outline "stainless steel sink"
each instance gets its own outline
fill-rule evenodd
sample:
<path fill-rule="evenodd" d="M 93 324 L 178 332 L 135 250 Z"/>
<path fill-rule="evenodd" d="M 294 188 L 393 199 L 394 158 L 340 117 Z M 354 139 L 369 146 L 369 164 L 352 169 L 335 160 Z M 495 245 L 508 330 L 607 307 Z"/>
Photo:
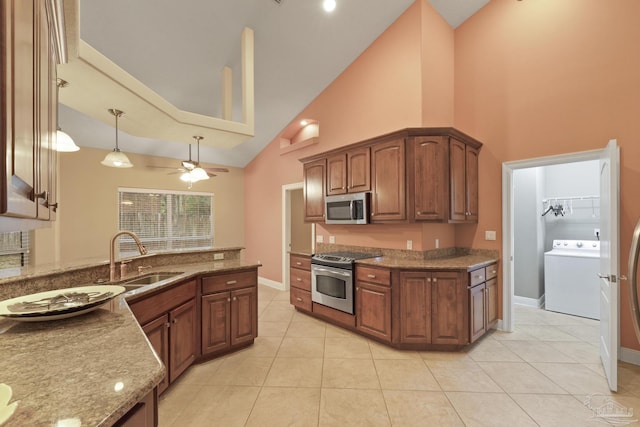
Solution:
<path fill-rule="evenodd" d="M 121 284 L 128 290 L 135 289 L 143 286 L 156 283 L 165 280 L 172 278 L 178 275 L 183 274 L 182 272 L 159 272 L 157 273 L 153 273 L 130 280 Z"/>

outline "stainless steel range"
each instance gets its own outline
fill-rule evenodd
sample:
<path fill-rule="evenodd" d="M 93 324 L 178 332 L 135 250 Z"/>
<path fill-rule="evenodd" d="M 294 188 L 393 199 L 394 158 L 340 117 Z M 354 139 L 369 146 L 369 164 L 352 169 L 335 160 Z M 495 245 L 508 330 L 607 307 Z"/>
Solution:
<path fill-rule="evenodd" d="M 354 314 L 354 292 L 353 288 L 354 274 L 353 276 L 355 260 L 375 257 L 379 255 L 366 253 L 348 252 L 333 252 L 313 255 L 311 259 L 312 285 L 312 301 L 347 313 Z"/>

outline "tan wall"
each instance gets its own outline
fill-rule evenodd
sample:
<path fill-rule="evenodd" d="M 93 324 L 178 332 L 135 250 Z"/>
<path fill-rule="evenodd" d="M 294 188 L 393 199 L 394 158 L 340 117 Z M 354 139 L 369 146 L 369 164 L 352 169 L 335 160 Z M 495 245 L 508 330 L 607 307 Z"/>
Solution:
<path fill-rule="evenodd" d="M 616 138 L 620 147 L 620 248 L 621 274 L 627 275 L 626 261 L 634 225 L 640 216 L 640 200 L 636 186 L 640 175 L 640 83 L 640 52 L 635 41 L 640 40 L 640 27 L 637 22 L 640 11 L 640 2 L 636 0 L 555 0 L 517 1 L 493 0 L 455 31 L 455 126 L 484 142 L 480 157 L 479 173 L 480 217 L 478 227 L 459 227 L 456 231 L 456 242 L 460 245 L 501 249 L 501 166 L 503 162 L 603 148 L 610 138 Z M 634 335 L 630 317 L 627 282 L 621 281 L 621 343 L 623 347 L 640 348 Z M 498 238 L 494 243 L 483 240 L 483 230 L 498 230 Z"/>
<path fill-rule="evenodd" d="M 83 147 L 78 153 L 60 153 L 59 169 L 60 205 L 58 219 L 54 227 L 59 227 L 59 232 L 36 230 L 36 254 L 52 250 L 59 252 L 59 260 L 63 265 L 80 264 L 90 261 L 109 259 L 109 240 L 118 230 L 117 187 L 160 189 L 187 191 L 187 185 L 179 180 L 179 175 L 167 175 L 170 170 L 146 168 L 148 164 L 173 167 L 180 163 L 174 159 L 128 154 L 135 167 L 128 169 L 118 169 L 106 167 L 99 164 L 108 151 Z M 215 247 L 244 246 L 244 201 L 243 197 L 244 179 L 243 169 L 229 167 L 230 173 L 220 173 L 215 178 L 193 184 L 192 192 L 214 192 L 214 209 Z M 46 255 L 37 255 L 44 261 Z"/>
<path fill-rule="evenodd" d="M 296 190 L 291 192 L 291 250 L 306 252 L 311 252 L 312 247 L 311 234 L 311 224 L 303 222 L 304 208 L 304 199 L 302 190 Z"/>

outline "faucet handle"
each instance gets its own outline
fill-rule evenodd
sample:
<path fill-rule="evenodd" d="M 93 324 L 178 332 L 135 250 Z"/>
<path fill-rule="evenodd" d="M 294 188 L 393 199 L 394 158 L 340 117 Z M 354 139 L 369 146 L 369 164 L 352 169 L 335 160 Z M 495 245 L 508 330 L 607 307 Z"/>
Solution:
<path fill-rule="evenodd" d="M 128 272 L 128 265 L 126 265 L 132 261 L 130 260 L 122 260 L 120 263 L 120 278 L 123 279 L 124 279 Z"/>

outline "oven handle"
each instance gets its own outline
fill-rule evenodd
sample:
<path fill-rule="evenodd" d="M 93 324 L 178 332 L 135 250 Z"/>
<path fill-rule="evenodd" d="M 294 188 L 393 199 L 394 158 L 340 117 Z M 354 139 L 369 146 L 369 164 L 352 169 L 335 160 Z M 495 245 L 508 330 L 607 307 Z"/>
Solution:
<path fill-rule="evenodd" d="M 332 269 L 328 269 L 320 267 L 318 267 L 314 265 L 313 267 L 312 265 L 312 271 L 315 272 L 321 272 L 326 273 L 343 276 L 348 277 L 352 276 L 353 275 L 349 272 L 342 272 L 336 271 Z"/>

